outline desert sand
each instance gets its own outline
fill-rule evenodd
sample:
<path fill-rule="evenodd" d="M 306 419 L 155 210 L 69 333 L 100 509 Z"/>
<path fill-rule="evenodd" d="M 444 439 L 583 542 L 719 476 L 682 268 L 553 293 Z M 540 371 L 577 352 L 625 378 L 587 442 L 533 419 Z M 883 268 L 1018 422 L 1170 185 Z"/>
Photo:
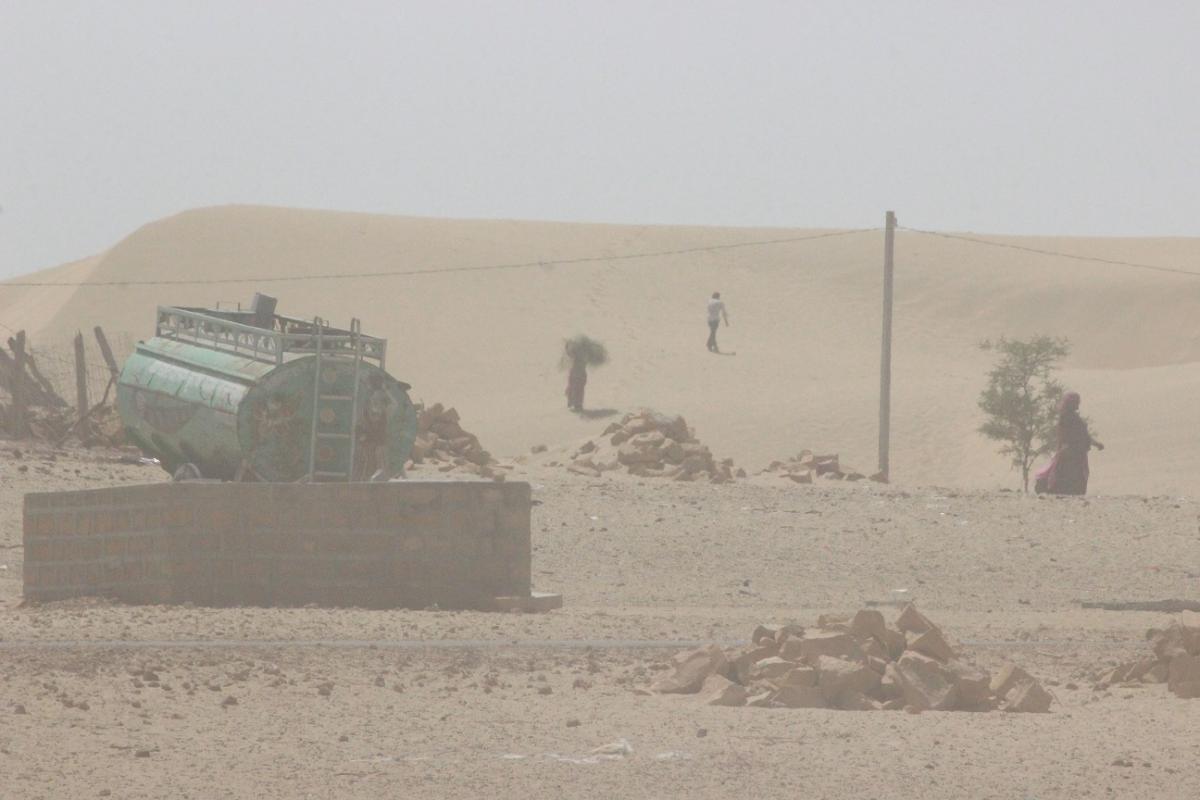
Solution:
<path fill-rule="evenodd" d="M 1127 497 L 1039 500 L 1008 492 L 883 487 L 868 483 L 780 487 L 751 480 L 716 486 L 608 475 L 593 481 L 544 464 L 514 465 L 513 476 L 534 484 L 534 577 L 537 588 L 566 593 L 566 607 L 545 615 L 462 612 L 122 606 L 94 599 L 20 607 L 20 496 L 26 491 L 159 480 L 154 468 L 114 464 L 110 453 L 6 448 L 0 461 L 0 719 L 0 759 L 7 797 L 450 797 L 536 798 L 761 796 L 990 798 L 1067 797 L 1190 798 L 1200 792 L 1198 701 L 1173 698 L 1162 685 L 1095 687 L 1106 671 L 1145 652 L 1144 631 L 1168 624 L 1172 615 L 1084 610 L 1079 600 L 1194 597 L 1200 571 L 1196 501 Z M 993 672 L 1012 659 L 1036 677 L 1056 699 L 1048 714 L 876 712 L 709 707 L 690 696 L 647 694 L 675 652 L 700 642 L 741 643 L 758 622 L 812 624 L 821 613 L 847 612 L 906 587 L 967 660 Z M 618 744 L 614 757 L 592 751 Z M 1200 614 L 1174 615 L 1194 625 Z"/>
<path fill-rule="evenodd" d="M 357 315 L 367 331 L 390 339 L 389 371 L 413 385 L 414 397 L 455 404 L 496 455 L 517 455 L 535 444 L 573 441 L 594 433 L 592 421 L 567 415 L 557 360 L 561 339 L 581 331 L 607 343 L 613 362 L 591 377 L 587 402 L 591 409 L 653 407 L 684 415 L 720 458 L 728 456 L 753 471 L 803 448 L 840 452 L 847 461 L 871 472 L 876 462 L 882 233 L 640 259 L 480 272 L 268 283 L 287 276 L 426 270 L 662 251 L 820 234 L 813 230 L 690 228 L 426 219 L 252 207 L 222 207 L 190 211 L 149 224 L 94 258 L 27 276 L 28 280 L 116 282 L 114 286 L 0 290 L 0 322 L 28 329 L 35 344 L 60 345 L 78 329 L 101 323 L 114 339 L 151 336 L 154 306 L 245 302 L 256 289 L 279 296 L 281 313 L 345 323 Z M 1019 478 L 975 431 L 980 421 L 975 403 L 991 358 L 975 346 L 983 339 L 1044 333 L 1068 337 L 1075 345 L 1062 379 L 1084 395 L 1084 410 L 1109 449 L 1095 458 L 1093 491 L 1108 494 L 1180 494 L 1192 492 L 1200 473 L 1200 331 L 1194 322 L 1200 279 L 990 248 L 900 231 L 897 243 L 892 477 L 899 482 L 978 488 L 1015 487 Z M 1200 239 L 988 238 L 1076 254 L 1191 269 L 1200 262 Z M 728 303 L 732 326 L 721 331 L 720 343 L 736 357 L 713 357 L 703 349 L 705 300 L 718 289 Z M 252 279 L 239 284 L 120 287 L 121 280 Z"/>
<path fill-rule="evenodd" d="M 1097 686 L 1106 671 L 1144 652 L 1146 629 L 1200 616 L 1082 609 L 1081 600 L 1193 598 L 1200 593 L 1200 511 L 1193 493 L 1200 470 L 1195 398 L 1200 384 L 1200 336 L 1189 330 L 1197 279 L 1043 258 L 900 233 L 898 242 L 893 484 L 792 483 L 753 472 L 804 447 L 840 453 L 846 465 L 874 467 L 881 232 L 789 244 L 615 262 L 476 273 L 204 286 L 0 289 L 0 321 L 49 344 L 93 324 L 146 337 L 156 303 L 208 305 L 262 291 L 279 295 L 283 313 L 345 321 L 353 314 L 390 342 L 389 369 L 425 400 L 451 403 L 512 479 L 533 485 L 534 588 L 565 594 L 565 608 L 543 615 L 404 610 L 129 607 L 98 599 L 22 606 L 21 496 L 27 492 L 165 480 L 156 468 L 121 463 L 116 452 L 6 443 L 0 449 L 0 747 L 3 797 L 455 797 L 536 798 L 665 797 L 1191 798 L 1200 795 L 1200 701 L 1175 698 L 1161 685 Z M 95 258 L 36 274 L 49 281 L 255 277 L 433 268 L 655 251 L 821 232 L 448 221 L 232 207 L 194 211 L 149 225 Z M 809 709 L 720 708 L 646 691 L 677 652 L 698 642 L 740 643 L 757 623 L 813 623 L 821 613 L 848 613 L 903 587 L 943 627 L 964 659 L 990 671 L 1014 659 L 1054 695 L 1049 714 L 856 712 Z M 987 357 L 974 347 L 981 338 L 1037 332 L 1069 336 L 1077 345 L 1064 373 L 1109 449 L 1093 458 L 1093 496 L 1041 500 L 1012 491 L 1017 479 L 974 429 Z M 717 458 L 733 457 L 752 477 L 719 485 L 566 472 L 566 456 L 624 411 L 644 405 L 684 414 Z M 1170 266 L 1200 262 L 1200 240 L 1022 239 L 1034 246 Z M 588 382 L 589 418 L 567 413 L 556 353 L 561 338 L 580 330 L 606 341 L 614 359 Z M 720 335 L 732 358 L 704 352 L 703 299 L 720 289 L 734 324 Z"/>

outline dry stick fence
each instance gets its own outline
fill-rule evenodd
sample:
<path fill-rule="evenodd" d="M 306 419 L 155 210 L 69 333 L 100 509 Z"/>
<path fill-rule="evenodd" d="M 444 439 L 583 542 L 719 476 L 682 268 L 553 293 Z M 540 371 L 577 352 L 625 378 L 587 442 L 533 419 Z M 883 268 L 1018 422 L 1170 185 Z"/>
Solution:
<path fill-rule="evenodd" d="M 74 409 L 72 429 L 82 423 L 101 405 L 114 402 L 113 385 L 119 372 L 119 359 L 133 350 L 133 338 L 125 334 L 111 340 L 98 325 L 89 338 L 80 331 L 70 345 L 34 345 L 22 330 L 8 338 L 7 349 L 0 345 L 0 434 L 12 439 L 23 439 L 33 434 L 30 424 L 30 408 L 56 409 L 61 413 Z"/>

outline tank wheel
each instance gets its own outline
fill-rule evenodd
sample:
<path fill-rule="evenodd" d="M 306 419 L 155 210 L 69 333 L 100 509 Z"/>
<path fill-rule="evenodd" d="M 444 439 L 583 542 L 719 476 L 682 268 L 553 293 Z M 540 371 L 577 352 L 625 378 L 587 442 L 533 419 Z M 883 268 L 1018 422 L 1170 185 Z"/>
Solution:
<path fill-rule="evenodd" d="M 172 480 L 178 482 L 196 480 L 202 480 L 203 476 L 199 468 L 194 463 L 186 462 L 173 471 Z"/>

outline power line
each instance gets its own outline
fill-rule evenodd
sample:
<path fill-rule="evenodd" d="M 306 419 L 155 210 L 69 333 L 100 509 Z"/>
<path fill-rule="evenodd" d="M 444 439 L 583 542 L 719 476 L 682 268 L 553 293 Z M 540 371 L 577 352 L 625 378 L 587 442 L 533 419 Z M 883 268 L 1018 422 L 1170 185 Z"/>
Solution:
<path fill-rule="evenodd" d="M 349 273 L 331 273 L 311 275 L 268 276 L 210 279 L 179 279 L 78 282 L 15 281 L 0 284 L 0 289 L 8 287 L 75 287 L 193 285 L 262 283 L 386 277 L 508 270 L 536 267 L 546 267 L 653 258 L 763 246 L 784 244 L 868 233 L 880 230 L 878 227 L 837 231 L 814 235 L 745 241 L 718 245 L 699 246 L 669 250 L 612 255 L 453 267 Z"/>
<path fill-rule="evenodd" d="M 1147 264 L 1060 252 L 1010 243 L 999 242 L 967 236 L 936 231 L 925 230 L 903 226 L 897 226 L 902 230 L 924 235 L 1031 253 L 1040 255 L 1147 270 L 1200 277 L 1200 272 L 1174 267 Z"/>

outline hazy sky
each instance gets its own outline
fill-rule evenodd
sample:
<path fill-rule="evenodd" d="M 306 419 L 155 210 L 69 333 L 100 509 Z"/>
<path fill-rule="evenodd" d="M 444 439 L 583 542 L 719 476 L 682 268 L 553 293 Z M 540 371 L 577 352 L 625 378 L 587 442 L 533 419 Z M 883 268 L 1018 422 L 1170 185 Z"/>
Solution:
<path fill-rule="evenodd" d="M 433 216 L 784 226 L 876 226 L 889 206 L 912 226 L 990 232 L 1196 236 L 1200 210 L 1200 4 L 1197 0 L 944 2 L 764 2 L 667 1 L 424 2 L 110 1 L 0 0 L 0 275 L 16 274 L 97 253 L 148 221 L 199 205 L 254 203 Z"/>

